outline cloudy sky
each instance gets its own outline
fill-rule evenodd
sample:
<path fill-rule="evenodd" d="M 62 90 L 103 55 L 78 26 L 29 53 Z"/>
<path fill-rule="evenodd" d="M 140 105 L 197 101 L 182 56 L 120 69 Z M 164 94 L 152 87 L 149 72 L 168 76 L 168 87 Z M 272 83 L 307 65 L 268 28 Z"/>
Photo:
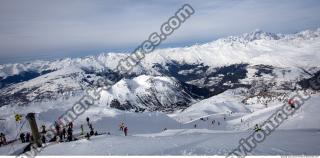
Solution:
<path fill-rule="evenodd" d="M 158 31 L 162 23 L 175 13 L 183 4 L 188 3 L 195 9 L 195 14 L 174 33 L 161 47 L 173 47 L 191 45 L 197 43 L 202 43 L 214 40 L 220 37 L 239 34 L 252 31 L 256 29 L 261 29 L 268 32 L 283 33 L 292 33 L 306 29 L 312 29 L 320 27 L 320 0 L 314 0 L 196 0 L 191 1 L 181 0 L 81 0 L 73 1 L 57 0 L 53 1 L 45 0 L 0 0 L 0 63 L 17 62 L 26 61 L 36 59 L 50 59 L 54 58 L 83 56 L 103 52 L 115 51 L 116 52 L 130 52 L 149 36 L 150 33 Z"/>

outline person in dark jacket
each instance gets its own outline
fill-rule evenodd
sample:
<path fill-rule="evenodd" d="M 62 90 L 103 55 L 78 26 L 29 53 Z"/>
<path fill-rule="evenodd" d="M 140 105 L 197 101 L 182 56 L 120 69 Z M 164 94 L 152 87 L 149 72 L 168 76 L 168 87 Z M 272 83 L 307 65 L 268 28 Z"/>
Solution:
<path fill-rule="evenodd" d="M 46 139 L 44 133 L 41 137 L 41 140 L 44 145 L 46 143 Z"/>
<path fill-rule="evenodd" d="M 55 128 L 57 136 L 61 135 L 60 134 L 60 126 L 56 121 L 55 124 Z"/>
<path fill-rule="evenodd" d="M 127 136 L 128 132 L 128 128 L 126 127 L 125 126 L 124 131 L 125 136 Z"/>
<path fill-rule="evenodd" d="M 25 143 L 25 134 L 23 133 L 20 134 L 20 139 L 22 143 Z"/>
<path fill-rule="evenodd" d="M 261 128 L 257 123 L 254 128 L 255 131 L 257 132 L 261 130 Z"/>
<path fill-rule="evenodd" d="M 73 132 L 72 128 L 68 127 L 67 133 L 68 135 L 67 139 L 68 137 L 68 141 L 72 141 L 73 137 Z"/>
<path fill-rule="evenodd" d="M 0 140 L 1 144 L 6 145 L 7 143 L 6 138 L 4 133 L 0 133 Z"/>
<path fill-rule="evenodd" d="M 88 139 L 86 140 L 90 140 L 90 134 L 88 132 L 85 137 Z"/>
<path fill-rule="evenodd" d="M 73 129 L 73 122 L 71 122 L 67 125 L 72 129 Z"/>
<path fill-rule="evenodd" d="M 91 123 L 90 125 L 89 123 L 90 133 L 91 136 L 94 135 L 94 129 Z"/>
<path fill-rule="evenodd" d="M 90 121 L 89 117 L 86 118 L 87 123 L 88 127 L 90 125 Z"/>
<path fill-rule="evenodd" d="M 65 128 L 63 128 L 62 131 L 62 135 L 63 139 L 67 139 L 66 138 L 67 133 Z"/>
<path fill-rule="evenodd" d="M 42 129 L 41 133 L 44 134 L 46 133 L 46 126 L 44 125 L 42 125 Z"/>

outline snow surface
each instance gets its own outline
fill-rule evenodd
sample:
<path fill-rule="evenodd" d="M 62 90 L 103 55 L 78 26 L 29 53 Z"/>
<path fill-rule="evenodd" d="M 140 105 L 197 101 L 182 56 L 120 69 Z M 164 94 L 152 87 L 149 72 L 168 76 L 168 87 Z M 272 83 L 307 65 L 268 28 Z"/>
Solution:
<path fill-rule="evenodd" d="M 107 108 L 103 110 L 99 107 L 93 107 L 75 121 L 75 133 L 79 133 L 79 128 L 80 124 L 85 124 L 85 131 L 89 131 L 85 119 L 89 115 L 95 129 L 100 132 L 110 132 L 110 135 L 95 136 L 88 140 L 83 139 L 78 141 L 54 144 L 46 147 L 39 155 L 224 155 L 234 149 L 238 144 L 239 138 L 244 138 L 253 132 L 252 128 L 256 123 L 260 124 L 265 120 L 283 104 L 275 102 L 275 105 L 263 109 L 257 108 L 252 112 L 243 104 L 237 102 L 237 97 L 229 97 L 235 92 L 227 91 L 226 92 L 208 99 L 198 102 L 184 111 L 169 115 L 159 112 L 149 112 L 141 113 L 125 112 Z M 248 155 L 293 155 L 297 154 L 316 155 L 320 154 L 320 119 L 319 115 L 320 111 L 318 107 L 320 99 L 319 94 L 314 94 L 297 112 L 297 113 L 287 120 L 277 130 Z M 63 110 L 52 107 L 51 108 L 38 114 L 39 124 L 52 122 Z M 13 150 L 10 145 L 0 148 L 0 155 L 14 154 L 21 147 L 21 143 L 16 143 Z M 121 131 L 117 127 L 122 120 L 129 129 L 129 136 L 125 137 Z M 214 125 L 211 124 L 214 119 L 216 121 Z M 198 128 L 193 128 L 196 123 Z M 219 127 L 217 124 L 218 120 L 220 123 Z M 204 121 L 199 119 L 204 117 Z M 243 119 L 243 124 L 239 119 Z"/>
<path fill-rule="evenodd" d="M 40 155 L 227 155 L 232 150 L 237 147 L 240 138 L 248 136 L 251 132 L 219 132 L 203 130 L 204 129 L 197 130 L 189 129 L 187 130 L 172 130 L 154 134 L 135 136 L 130 136 L 126 137 L 120 136 L 103 136 L 93 137 L 92 140 L 81 140 L 76 142 L 54 145 L 45 149 Z M 298 130 L 284 131 L 280 130 L 275 132 L 254 150 L 248 155 L 299 155 L 303 154 L 310 155 L 319 155 L 320 151 L 319 140 L 320 142 L 320 131 L 312 130 Z"/>

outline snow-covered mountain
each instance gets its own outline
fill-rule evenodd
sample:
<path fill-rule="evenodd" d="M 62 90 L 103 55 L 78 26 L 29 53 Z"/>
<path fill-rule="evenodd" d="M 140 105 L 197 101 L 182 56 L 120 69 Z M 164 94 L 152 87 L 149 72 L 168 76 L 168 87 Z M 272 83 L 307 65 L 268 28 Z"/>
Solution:
<path fill-rule="evenodd" d="M 295 83 L 310 76 L 303 70 L 311 70 L 315 73 L 320 70 L 319 64 L 320 58 L 320 29 L 303 31 L 295 34 L 286 35 L 269 33 L 258 30 L 238 36 L 232 36 L 201 45 L 195 45 L 191 47 L 159 49 L 149 54 L 128 74 L 121 74 L 115 70 L 119 60 L 124 58 L 129 54 L 121 53 L 103 53 L 99 55 L 72 59 L 68 58 L 54 61 L 45 61 L 39 60 L 31 62 L 0 65 L 0 106 L 11 105 L 27 105 L 31 103 L 62 99 L 68 99 L 74 96 L 81 96 L 86 88 L 96 88 L 100 86 L 97 80 L 102 79 L 107 80 L 108 75 L 114 74 L 118 77 L 115 85 L 109 90 L 104 92 L 100 103 L 108 107 L 112 106 L 119 109 L 142 111 L 147 110 L 173 111 L 186 108 L 192 104 L 206 98 L 214 96 L 227 90 L 241 87 L 255 89 L 254 86 L 267 83 L 276 85 L 275 91 L 290 90 L 296 87 Z M 285 96 L 285 92 L 272 92 L 274 96 L 280 95 Z M 250 97 L 243 102 L 250 103 Z"/>
<path fill-rule="evenodd" d="M 55 155 L 59 154 L 70 155 L 103 155 L 107 154 L 116 155 L 152 155 L 156 154 L 193 155 L 225 155 L 235 148 L 240 138 L 252 134 L 252 129 L 255 124 L 262 124 L 268 117 L 281 108 L 293 92 L 308 94 L 312 97 L 272 135 L 262 146 L 251 153 L 254 154 L 319 154 L 319 138 L 320 121 L 318 104 L 320 100 L 319 90 L 311 89 L 308 81 L 315 75 L 320 75 L 320 29 L 304 31 L 288 35 L 268 33 L 259 30 L 238 36 L 233 36 L 217 40 L 209 43 L 180 48 L 159 49 L 149 54 L 128 74 L 119 73 L 115 70 L 119 61 L 129 55 L 125 53 L 103 53 L 99 55 L 73 59 L 69 58 L 51 61 L 45 61 L 39 60 L 30 62 L 0 65 L 0 130 L 7 135 L 8 140 L 13 140 L 22 132 L 30 131 L 29 127 L 24 125 L 25 117 L 19 124 L 15 121 L 14 114 L 18 113 L 24 115 L 30 112 L 35 112 L 38 125 L 44 125 L 48 127 L 77 102 L 85 93 L 85 89 L 101 87 L 108 83 L 110 75 L 115 76 L 114 84 L 108 89 L 102 91 L 100 99 L 74 121 L 74 133 L 79 135 L 80 125 L 86 125 L 86 120 L 88 116 L 95 129 L 100 132 L 109 132 L 111 135 L 93 137 L 91 141 L 82 139 L 72 142 L 53 143 L 38 154 L 43 155 Z M 11 154 L 15 155 L 25 149 L 26 144 L 16 141 L 11 144 L 0 148 L 0 155 Z M 129 129 L 129 137 L 123 138 L 118 128 L 119 122 L 124 122 Z M 85 126 L 85 131 L 89 132 L 89 128 Z M 306 150 L 306 144 L 311 145 Z M 105 150 L 106 142 L 109 147 Z M 66 148 L 71 150 L 60 151 Z"/>

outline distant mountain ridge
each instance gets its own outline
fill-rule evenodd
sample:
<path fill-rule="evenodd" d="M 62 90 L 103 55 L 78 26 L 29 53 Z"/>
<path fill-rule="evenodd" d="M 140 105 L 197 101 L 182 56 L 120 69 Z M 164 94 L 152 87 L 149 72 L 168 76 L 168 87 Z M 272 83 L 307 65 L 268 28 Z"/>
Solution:
<path fill-rule="evenodd" d="M 103 93 L 100 103 L 106 106 L 123 110 L 146 111 L 160 111 L 171 112 L 188 107 L 194 103 L 221 93 L 229 89 L 244 88 L 249 89 L 253 87 L 253 83 L 266 83 L 271 82 L 276 85 L 270 88 L 276 91 L 280 90 L 289 91 L 298 82 L 309 77 L 302 69 L 307 70 L 311 69 L 315 72 L 319 71 L 320 51 L 320 29 L 303 31 L 295 34 L 286 35 L 269 33 L 258 30 L 238 36 L 232 36 L 201 45 L 196 45 L 188 47 L 159 49 L 149 54 L 128 74 L 123 74 L 115 71 L 119 60 L 124 58 L 129 54 L 121 53 L 103 53 L 99 55 L 73 59 L 68 58 L 52 61 L 37 60 L 32 62 L 0 65 L 0 106 L 11 105 L 27 105 L 31 103 L 81 96 L 86 88 L 95 88 L 99 87 L 98 79 L 107 80 L 107 76 L 112 73 L 119 78 L 110 90 Z M 247 103 L 253 100 L 248 99 Z"/>

